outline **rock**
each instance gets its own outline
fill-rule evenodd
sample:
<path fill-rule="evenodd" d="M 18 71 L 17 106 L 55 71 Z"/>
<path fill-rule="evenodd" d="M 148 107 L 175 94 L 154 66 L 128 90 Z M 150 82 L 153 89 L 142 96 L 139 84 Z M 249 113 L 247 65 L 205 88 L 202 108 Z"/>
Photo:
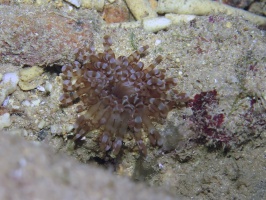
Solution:
<path fill-rule="evenodd" d="M 244 9 L 250 6 L 250 4 L 255 0 L 222 0 L 223 3 L 229 5 L 233 7 L 241 8 Z"/>
<path fill-rule="evenodd" d="M 38 66 L 34 66 L 32 67 L 24 68 L 20 70 L 20 76 L 19 87 L 23 90 L 30 90 L 35 88 L 41 84 L 43 80 L 40 77 L 43 72 L 44 72 L 43 68 L 42 68 Z"/>
<path fill-rule="evenodd" d="M 254 4 L 253 2 L 249 8 L 249 11 L 253 13 L 255 13 L 260 15 L 264 15 L 265 17 L 266 13 L 266 3 L 264 2 L 254 2 Z"/>
<path fill-rule="evenodd" d="M 2 104 L 7 96 L 12 93 L 16 90 L 17 84 L 19 80 L 18 74 L 15 72 L 10 72 L 12 73 L 7 73 L 3 75 L 2 80 L 2 82 L 0 84 L 0 105 Z"/>
<path fill-rule="evenodd" d="M 0 27 L 1 31 L 0 38 L 0 51 L 1 49 L 0 59 L 1 63 L 11 63 L 17 65 L 23 65 L 32 66 L 36 65 L 40 66 L 45 65 L 62 64 L 72 59 L 76 48 L 80 48 L 92 43 L 93 28 L 91 28 L 92 20 L 95 27 L 100 23 L 96 20 L 98 16 L 96 12 L 90 12 L 86 11 L 86 16 L 79 20 L 79 17 L 71 14 L 66 14 L 57 10 L 52 10 L 48 11 L 45 7 L 38 8 L 30 5 L 8 6 L 0 5 L 0 20 L 1 22 Z M 83 15 L 85 11 L 80 11 L 79 14 Z"/>
<path fill-rule="evenodd" d="M 135 1 L 130 0 L 126 0 L 126 2 L 130 10 L 134 16 L 137 20 L 140 20 L 144 18 L 150 18 L 157 17 L 157 13 L 152 8 L 148 0 L 133 0 Z"/>
<path fill-rule="evenodd" d="M 113 4 L 105 6 L 103 13 L 103 19 L 108 23 L 116 23 L 129 21 L 129 11 L 127 7 L 126 6 L 118 5 L 114 5 Z"/>
<path fill-rule="evenodd" d="M 171 200 L 177 199 L 167 194 L 163 191 L 148 188 L 142 184 L 136 184 L 125 178 L 120 178 L 94 166 L 85 165 L 71 159 L 65 155 L 57 154 L 47 147 L 38 143 L 30 143 L 17 136 L 0 133 L 1 138 L 0 143 L 0 189 L 0 199 L 10 199 L 14 200 L 27 199 L 37 199 L 41 200 L 52 199 L 68 199 L 72 197 L 76 199 L 91 199 L 95 200 L 110 199 L 124 199 L 125 197 L 129 200 L 141 199 L 162 200 L 160 199 Z"/>

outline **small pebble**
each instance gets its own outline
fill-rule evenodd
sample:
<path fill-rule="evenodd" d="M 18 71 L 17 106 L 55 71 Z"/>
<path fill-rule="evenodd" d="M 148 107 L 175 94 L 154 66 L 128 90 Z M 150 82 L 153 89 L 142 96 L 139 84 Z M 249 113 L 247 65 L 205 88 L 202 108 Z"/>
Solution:
<path fill-rule="evenodd" d="M 44 120 L 41 120 L 38 125 L 39 130 L 40 129 L 43 129 L 46 123 Z"/>
<path fill-rule="evenodd" d="M 36 89 L 42 92 L 45 92 L 45 88 L 42 86 L 37 86 L 37 88 Z"/>
<path fill-rule="evenodd" d="M 6 127 L 9 127 L 11 124 L 10 114 L 9 113 L 5 113 L 2 115 L 0 115 L 0 130 L 1 130 Z"/>
<path fill-rule="evenodd" d="M 54 125 L 51 125 L 50 130 L 53 135 L 58 134 L 63 130 L 60 129 L 60 125 L 56 124 L 52 124 Z"/>
<path fill-rule="evenodd" d="M 129 11 L 127 7 L 126 6 L 122 6 L 116 5 L 111 4 L 104 7 L 103 15 L 103 19 L 108 23 L 119 23 L 129 21 Z"/>
<path fill-rule="evenodd" d="M 53 87 L 52 88 L 52 84 L 49 82 L 47 80 L 44 87 L 47 92 L 51 92 Z"/>
<path fill-rule="evenodd" d="M 159 45 L 160 43 L 161 45 L 161 40 L 158 40 L 158 38 L 155 42 L 155 46 Z"/>
<path fill-rule="evenodd" d="M 28 108 L 31 104 L 28 100 L 24 100 L 22 103 L 23 106 L 28 106 Z"/>
<path fill-rule="evenodd" d="M 228 28 L 231 28 L 232 27 L 232 23 L 231 22 L 227 22 L 225 26 Z"/>
<path fill-rule="evenodd" d="M 66 126 L 66 130 L 67 132 L 71 132 L 74 128 L 74 125 L 72 124 L 70 124 Z"/>
<path fill-rule="evenodd" d="M 39 106 L 41 101 L 40 99 L 35 99 L 37 100 L 32 100 L 32 105 L 30 106 Z"/>
<path fill-rule="evenodd" d="M 5 107 L 7 106 L 9 102 L 10 96 L 6 96 L 8 97 L 3 101 L 2 106 Z"/>

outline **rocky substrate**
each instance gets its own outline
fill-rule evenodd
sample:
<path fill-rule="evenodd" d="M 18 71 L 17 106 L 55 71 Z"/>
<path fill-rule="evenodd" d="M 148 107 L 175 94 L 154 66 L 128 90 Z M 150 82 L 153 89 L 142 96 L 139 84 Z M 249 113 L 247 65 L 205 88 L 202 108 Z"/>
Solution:
<path fill-rule="evenodd" d="M 265 32 L 252 23 L 241 17 L 211 14 L 207 16 L 196 16 L 190 21 L 177 24 L 171 24 L 164 30 L 153 32 L 145 30 L 139 21 L 112 25 L 107 25 L 96 11 L 81 10 L 69 13 L 51 8 L 44 7 L 38 8 L 30 6 L 2 6 L 0 8 L 0 23 L 1 32 L 0 39 L 0 101 L 0 128 L 8 135 L 13 134 L 21 136 L 28 140 L 49 145 L 45 148 L 31 145 L 14 136 L 10 138 L 1 133 L 1 145 L 2 161 L 1 178 L 4 190 L 2 199 L 10 197 L 25 199 L 23 195 L 35 195 L 40 198 L 46 195 L 68 195 L 79 195 L 80 199 L 87 199 L 89 195 L 96 195 L 94 199 L 100 198 L 99 190 L 107 191 L 105 195 L 111 193 L 110 188 L 118 188 L 112 195 L 130 195 L 128 187 L 136 187 L 130 182 L 109 181 L 109 174 L 101 170 L 98 177 L 88 174 L 99 174 L 94 167 L 74 163 L 61 154 L 53 156 L 54 152 L 46 149 L 51 148 L 74 157 L 80 162 L 101 166 L 116 174 L 157 187 L 160 186 L 179 199 L 182 194 L 185 198 L 208 199 L 265 199 L 265 181 L 266 105 Z M 143 140 L 148 146 L 148 154 L 145 158 L 140 155 L 131 134 L 126 134 L 121 153 L 115 158 L 100 151 L 98 139 L 99 130 L 94 130 L 87 134 L 81 145 L 75 146 L 71 137 L 74 133 L 73 126 L 78 115 L 76 111 L 77 104 L 66 107 L 60 106 L 59 98 L 62 93 L 62 79 L 60 75 L 62 65 L 73 61 L 75 51 L 93 44 L 100 53 L 103 49 L 102 42 L 104 35 L 110 35 L 113 40 L 112 48 L 116 55 L 128 55 L 138 48 L 147 44 L 150 46 L 148 54 L 142 60 L 146 66 L 160 54 L 164 59 L 157 68 L 166 69 L 166 75 L 179 78 L 176 89 L 189 95 L 192 101 L 187 105 L 173 110 L 161 124 L 155 124 L 163 138 L 163 146 L 159 148 L 149 147 L 147 135 L 143 133 Z M 143 193 L 133 189 L 133 195 L 145 195 Z M 81 188 L 83 192 L 75 192 L 70 188 Z M 125 199 L 120 196 L 110 196 L 110 199 Z M 9 193 L 16 186 L 19 193 Z M 157 199 L 152 194 L 144 193 L 152 199 Z M 146 191 L 145 186 L 135 186 Z M 161 199 L 167 198 L 158 194 Z M 103 178 L 107 182 L 100 182 Z"/>

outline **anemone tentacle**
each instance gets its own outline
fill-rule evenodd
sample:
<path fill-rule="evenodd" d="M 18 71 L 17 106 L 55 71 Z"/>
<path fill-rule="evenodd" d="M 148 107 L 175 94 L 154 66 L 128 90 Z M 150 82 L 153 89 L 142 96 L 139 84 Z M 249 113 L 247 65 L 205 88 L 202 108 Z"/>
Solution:
<path fill-rule="evenodd" d="M 152 64 L 145 68 L 143 63 L 139 60 L 149 47 L 147 45 L 142 47 L 128 56 L 120 56 L 116 58 L 112 48 L 111 50 L 112 41 L 109 36 L 105 36 L 103 44 L 104 48 L 104 52 L 97 54 L 93 46 L 86 51 L 82 50 L 77 51 L 76 56 L 76 61 L 71 64 L 67 64 L 62 67 L 63 90 L 64 94 L 60 98 L 61 104 L 65 105 L 69 105 L 73 103 L 78 99 L 82 102 L 77 110 L 82 114 L 76 121 L 74 126 L 76 135 L 75 139 L 80 139 L 91 130 L 99 127 L 103 130 L 99 140 L 100 142 L 100 148 L 103 152 L 112 149 L 114 154 L 118 154 L 123 144 L 123 140 L 124 136 L 127 132 L 129 126 L 133 132 L 133 135 L 140 150 L 143 154 L 147 153 L 146 147 L 142 139 L 141 130 L 148 131 L 148 136 L 152 145 L 162 145 L 161 136 L 152 123 L 167 117 L 168 112 L 174 108 L 178 102 L 188 102 L 188 97 L 183 93 L 179 93 L 173 88 L 177 83 L 176 78 L 165 78 L 165 69 L 156 69 L 156 67 L 162 60 L 162 56 L 158 56 Z"/>

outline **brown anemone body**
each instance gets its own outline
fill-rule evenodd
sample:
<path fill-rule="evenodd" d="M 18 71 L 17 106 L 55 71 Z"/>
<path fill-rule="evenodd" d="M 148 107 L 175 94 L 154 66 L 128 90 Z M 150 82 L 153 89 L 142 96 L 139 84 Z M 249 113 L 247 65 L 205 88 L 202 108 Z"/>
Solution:
<path fill-rule="evenodd" d="M 120 56 L 116 58 L 114 53 L 110 47 L 112 43 L 109 36 L 104 36 L 104 53 L 98 53 L 91 47 L 88 51 L 82 50 L 77 52 L 75 63 L 65 65 L 62 67 L 63 89 L 64 93 L 61 97 L 60 100 L 63 105 L 70 105 L 78 98 L 82 104 L 78 106 L 78 112 L 83 112 L 76 121 L 74 126 L 76 135 L 75 139 L 80 139 L 91 130 L 101 128 L 102 132 L 100 138 L 100 147 L 104 152 L 113 149 L 114 155 L 118 154 L 121 148 L 124 136 L 127 132 L 128 126 L 132 131 L 136 142 L 141 152 L 146 155 L 146 147 L 141 137 L 141 130 L 143 129 L 148 132 L 149 138 L 152 145 L 162 145 L 161 137 L 152 122 L 166 117 L 169 111 L 179 102 L 183 102 L 188 100 L 187 96 L 183 93 L 178 93 L 172 88 L 177 84 L 177 80 L 173 78 L 165 78 L 165 70 L 161 69 L 155 69 L 156 65 L 161 62 L 162 57 L 158 56 L 154 63 L 145 68 L 143 63 L 140 62 L 140 58 L 148 48 L 148 46 L 143 47 L 128 56 Z"/>

